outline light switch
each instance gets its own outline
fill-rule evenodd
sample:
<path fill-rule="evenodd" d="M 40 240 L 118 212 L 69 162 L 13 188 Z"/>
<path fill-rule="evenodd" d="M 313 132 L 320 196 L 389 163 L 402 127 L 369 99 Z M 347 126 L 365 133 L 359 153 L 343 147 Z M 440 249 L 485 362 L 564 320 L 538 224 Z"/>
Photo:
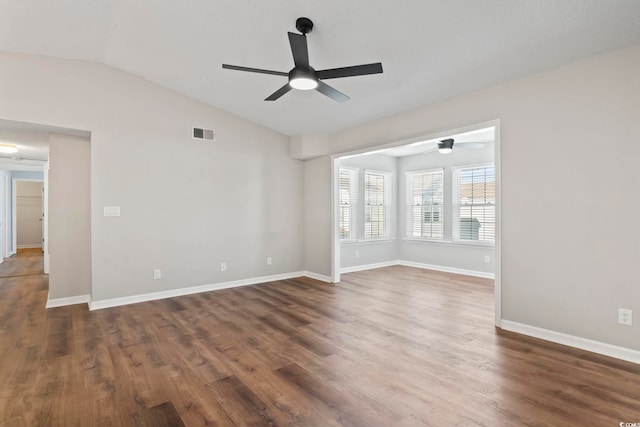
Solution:
<path fill-rule="evenodd" d="M 120 216 L 120 207 L 104 207 L 103 209 L 104 215 L 105 217 L 114 216 Z"/>

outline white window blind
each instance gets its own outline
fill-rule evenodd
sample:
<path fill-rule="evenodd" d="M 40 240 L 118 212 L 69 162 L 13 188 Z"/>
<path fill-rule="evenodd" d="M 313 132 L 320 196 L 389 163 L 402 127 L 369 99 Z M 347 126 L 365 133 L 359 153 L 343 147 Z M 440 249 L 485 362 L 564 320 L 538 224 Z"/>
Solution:
<path fill-rule="evenodd" d="M 385 238 L 390 236 L 389 229 L 389 217 L 391 197 L 390 192 L 390 174 L 376 172 L 370 171 L 366 171 L 364 177 L 365 221 L 365 226 L 364 235 L 365 239 Z"/>
<path fill-rule="evenodd" d="M 340 239 L 357 239 L 357 209 L 358 191 L 357 187 L 358 179 L 358 171 L 355 169 L 349 169 L 341 168 L 339 174 L 339 229 Z"/>
<path fill-rule="evenodd" d="M 453 175 L 453 211 L 454 215 L 453 232 L 454 240 L 494 243 L 495 233 L 495 166 L 481 166 L 456 169 Z"/>
<path fill-rule="evenodd" d="M 439 240 L 443 240 L 444 202 L 443 196 L 444 188 L 444 173 L 442 168 L 437 170 L 427 171 L 411 173 L 407 174 L 407 237 L 424 238 Z"/>

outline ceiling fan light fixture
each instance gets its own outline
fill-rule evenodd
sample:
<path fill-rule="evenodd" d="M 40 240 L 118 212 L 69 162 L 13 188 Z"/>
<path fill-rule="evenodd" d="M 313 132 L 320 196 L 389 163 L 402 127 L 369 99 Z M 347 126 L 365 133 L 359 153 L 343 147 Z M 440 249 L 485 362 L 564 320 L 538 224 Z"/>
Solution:
<path fill-rule="evenodd" d="M 438 147 L 439 153 L 444 154 L 448 154 L 452 152 L 454 141 L 454 139 L 444 139 L 446 140 L 442 140 L 438 143 Z"/>
<path fill-rule="evenodd" d="M 293 69 L 289 75 L 289 84 L 292 88 L 300 90 L 312 90 L 318 88 L 318 80 L 316 76 L 315 77 L 315 72 L 311 69 L 307 71 L 299 69 Z"/>
<path fill-rule="evenodd" d="M 6 154 L 10 154 L 18 152 L 18 150 L 15 144 L 0 143 L 0 153 Z"/>
<path fill-rule="evenodd" d="M 318 83 L 316 80 L 306 77 L 301 77 L 290 80 L 289 84 L 290 84 L 292 88 L 300 90 L 312 90 L 318 88 Z"/>

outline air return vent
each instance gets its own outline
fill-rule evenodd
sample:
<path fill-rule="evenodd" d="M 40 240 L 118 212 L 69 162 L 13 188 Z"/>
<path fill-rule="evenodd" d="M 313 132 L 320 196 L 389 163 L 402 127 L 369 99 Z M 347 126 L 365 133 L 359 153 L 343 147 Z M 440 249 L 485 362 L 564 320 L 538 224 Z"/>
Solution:
<path fill-rule="evenodd" d="M 214 141 L 215 139 L 215 134 L 214 130 L 210 129 L 201 128 L 197 127 L 193 127 L 192 136 L 193 139 L 199 140 Z"/>

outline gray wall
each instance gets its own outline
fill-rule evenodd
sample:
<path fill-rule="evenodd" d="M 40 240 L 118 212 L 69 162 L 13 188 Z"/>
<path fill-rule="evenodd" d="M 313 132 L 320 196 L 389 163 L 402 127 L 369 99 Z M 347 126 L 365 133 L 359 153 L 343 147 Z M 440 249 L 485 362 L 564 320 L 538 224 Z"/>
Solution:
<path fill-rule="evenodd" d="M 16 179 L 33 179 L 42 180 L 44 179 L 44 175 L 42 171 L 11 171 L 10 174 L 11 174 L 11 178 Z"/>
<path fill-rule="evenodd" d="M 49 299 L 63 298 L 91 294 L 91 148 L 90 141 L 86 138 L 55 134 L 51 134 L 49 140 L 50 157 L 49 178 L 49 248 L 50 264 Z"/>
<path fill-rule="evenodd" d="M 622 307 L 640 312 L 640 262 L 640 224 L 637 220 L 640 200 L 636 195 L 640 177 L 637 163 L 640 156 L 640 106 L 640 44 L 630 48 L 599 56 L 435 105 L 412 111 L 333 135 L 330 141 L 331 152 L 337 153 L 385 144 L 498 119 L 500 124 L 502 203 L 502 313 L 504 319 L 640 351 L 640 321 L 630 327 L 617 324 L 617 308 Z"/>
<path fill-rule="evenodd" d="M 362 197 L 364 185 L 364 169 L 392 172 L 392 186 L 391 217 L 391 239 L 379 241 L 375 240 L 344 243 L 340 244 L 340 268 L 346 268 L 363 265 L 393 261 L 398 259 L 398 230 L 397 226 L 398 212 L 398 163 L 397 158 L 380 154 L 370 154 L 339 160 L 339 166 L 359 168 L 359 177 L 358 188 Z M 364 218 L 364 205 L 361 199 L 358 208 L 358 218 Z M 360 220 L 358 234 L 361 240 L 364 235 L 364 224 Z"/>
<path fill-rule="evenodd" d="M 305 269 L 310 272 L 327 277 L 331 277 L 331 238 L 332 234 L 331 225 L 331 163 L 330 158 L 325 156 L 305 162 L 304 191 L 304 216 L 305 220 L 304 245 L 304 251 Z"/>
<path fill-rule="evenodd" d="M 304 270 L 304 247 L 303 210 L 304 162 L 289 158 L 289 138 L 275 132 L 113 68 L 96 63 L 0 52 L 0 118 L 91 131 L 91 188 L 92 298 L 99 300 Z M 216 142 L 192 141 L 191 130 L 194 125 L 216 129 Z M 121 217 L 103 217 L 104 206 L 120 206 Z M 153 280 L 153 269 L 162 269 L 162 280 Z M 220 272 L 220 262 L 227 262 L 227 272 Z M 266 265 L 266 256 L 273 257 L 273 265 Z"/>
<path fill-rule="evenodd" d="M 489 143 L 480 149 L 455 148 L 451 154 L 443 155 L 436 151 L 424 154 L 403 157 L 399 159 L 399 204 L 401 213 L 399 217 L 399 232 L 401 236 L 405 235 L 407 217 L 406 212 L 406 173 L 416 171 L 439 168 L 444 168 L 444 200 L 445 204 L 444 213 L 444 242 L 432 242 L 401 239 L 399 246 L 399 259 L 408 261 L 485 273 L 494 273 L 494 247 L 466 245 L 452 242 L 451 236 L 452 210 L 451 190 L 452 186 L 452 167 L 482 163 L 492 163 L 494 159 L 494 143 Z M 485 255 L 490 257 L 490 263 L 483 262 Z"/>

